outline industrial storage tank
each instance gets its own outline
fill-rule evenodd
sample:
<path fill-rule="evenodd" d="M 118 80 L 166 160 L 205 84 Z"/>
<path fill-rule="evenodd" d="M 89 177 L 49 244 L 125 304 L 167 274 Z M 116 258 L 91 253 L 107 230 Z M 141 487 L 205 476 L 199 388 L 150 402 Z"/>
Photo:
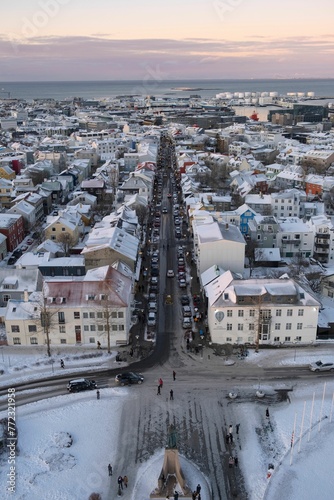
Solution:
<path fill-rule="evenodd" d="M 310 97 L 315 97 L 315 92 L 311 91 L 313 92 L 307 92 L 307 96 Z"/>
<path fill-rule="evenodd" d="M 298 97 L 304 97 L 305 95 L 305 93 L 303 92 L 299 92 L 297 93 Z"/>
<path fill-rule="evenodd" d="M 274 91 L 272 92 L 270 92 L 269 95 L 271 97 L 278 97 L 278 92 Z"/>

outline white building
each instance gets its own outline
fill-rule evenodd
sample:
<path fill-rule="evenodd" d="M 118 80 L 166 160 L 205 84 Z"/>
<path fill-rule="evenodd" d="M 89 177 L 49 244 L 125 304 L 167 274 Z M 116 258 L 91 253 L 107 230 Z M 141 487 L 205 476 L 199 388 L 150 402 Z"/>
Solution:
<path fill-rule="evenodd" d="M 310 344 L 316 340 L 317 325 L 320 303 L 316 300 L 306 291 L 290 278 L 234 280 L 231 272 L 227 271 L 205 287 L 208 300 L 208 325 L 212 342 L 219 344 L 252 344 L 259 345 L 263 344 L 300 343 Z"/>
<path fill-rule="evenodd" d="M 307 223 L 303 222 L 303 220 L 298 218 L 292 217 L 278 220 L 279 228 L 277 235 L 277 242 L 276 246 L 281 249 L 281 257 L 292 257 L 301 256 L 306 258 L 313 255 L 314 243 L 314 235 L 313 231 Z"/>

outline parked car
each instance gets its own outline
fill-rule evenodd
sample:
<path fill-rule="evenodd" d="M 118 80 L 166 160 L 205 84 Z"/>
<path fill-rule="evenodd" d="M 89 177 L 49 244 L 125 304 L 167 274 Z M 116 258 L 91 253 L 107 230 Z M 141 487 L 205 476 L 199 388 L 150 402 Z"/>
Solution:
<path fill-rule="evenodd" d="M 180 279 L 179 282 L 179 287 L 182 288 L 186 288 L 187 286 L 186 280 L 184 279 Z"/>
<path fill-rule="evenodd" d="M 116 383 L 117 383 L 122 386 L 126 385 L 135 384 L 141 384 L 144 380 L 144 378 L 142 374 L 133 372 L 127 372 L 116 375 L 115 379 Z"/>
<path fill-rule="evenodd" d="M 84 378 L 70 380 L 67 386 L 67 390 L 70 392 L 77 392 L 85 390 L 92 390 L 97 388 L 97 385 L 95 381 Z"/>
<path fill-rule="evenodd" d="M 182 295 L 181 298 L 181 304 L 184 305 L 190 305 L 190 300 L 188 296 L 189 295 Z"/>
<path fill-rule="evenodd" d="M 151 311 L 152 312 L 149 312 L 148 316 L 147 325 L 150 326 L 155 326 L 156 324 L 156 313 Z"/>
<path fill-rule="evenodd" d="M 156 301 L 152 301 L 148 303 L 148 310 L 151 311 L 156 312 L 157 310 L 157 303 Z"/>
<path fill-rule="evenodd" d="M 190 317 L 191 319 L 192 315 L 192 311 L 190 306 L 188 305 L 184 305 L 182 308 L 183 317 Z"/>
<path fill-rule="evenodd" d="M 192 322 L 191 318 L 188 317 L 184 317 L 182 323 L 182 327 L 185 329 L 191 329 L 192 327 Z"/>
<path fill-rule="evenodd" d="M 33 244 L 33 239 L 30 239 L 30 238 L 26 240 L 26 243 L 29 245 Z"/>
<path fill-rule="evenodd" d="M 319 359 L 319 361 L 310 364 L 309 367 L 310 370 L 315 372 L 326 371 L 334 371 L 334 363 L 329 363 L 331 362 L 326 363 L 322 363 Z"/>
<path fill-rule="evenodd" d="M 21 248 L 22 252 L 24 252 L 28 250 L 28 246 L 27 245 L 23 245 Z"/>
<path fill-rule="evenodd" d="M 167 270 L 167 277 L 174 277 L 175 275 L 174 271 L 172 269 L 168 269 L 170 270 Z"/>

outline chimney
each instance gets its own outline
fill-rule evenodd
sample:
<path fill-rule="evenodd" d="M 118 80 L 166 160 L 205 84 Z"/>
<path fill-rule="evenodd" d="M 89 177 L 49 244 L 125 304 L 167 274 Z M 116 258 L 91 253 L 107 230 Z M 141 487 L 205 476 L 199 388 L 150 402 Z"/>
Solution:
<path fill-rule="evenodd" d="M 29 296 L 28 291 L 26 288 L 24 291 L 24 302 L 28 302 L 29 300 Z"/>

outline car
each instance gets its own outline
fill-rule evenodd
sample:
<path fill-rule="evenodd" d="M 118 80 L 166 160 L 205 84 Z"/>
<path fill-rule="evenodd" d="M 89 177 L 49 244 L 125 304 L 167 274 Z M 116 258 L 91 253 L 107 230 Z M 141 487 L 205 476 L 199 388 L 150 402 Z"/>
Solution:
<path fill-rule="evenodd" d="M 135 384 L 141 384 L 144 380 L 144 378 L 142 374 L 134 372 L 124 372 L 126 373 L 117 374 L 115 378 L 115 382 L 121 386 Z"/>
<path fill-rule="evenodd" d="M 147 325 L 150 326 L 155 326 L 156 324 L 156 313 L 152 311 L 150 312 L 149 312 L 148 316 Z"/>
<path fill-rule="evenodd" d="M 162 210 L 163 213 L 168 213 L 167 207 L 163 207 Z"/>
<path fill-rule="evenodd" d="M 157 297 L 156 293 L 150 293 L 148 297 L 149 302 L 152 302 L 157 301 Z"/>
<path fill-rule="evenodd" d="M 152 301 L 148 303 L 148 309 L 151 313 L 152 310 L 152 312 L 156 312 L 157 310 L 157 303 L 156 301 Z"/>
<path fill-rule="evenodd" d="M 184 264 L 179 264 L 178 266 L 178 270 L 179 274 L 181 272 L 185 272 L 185 268 Z"/>
<path fill-rule="evenodd" d="M 151 271 L 151 276 L 158 277 L 159 275 L 159 269 L 158 265 L 154 266 L 152 264 Z"/>
<path fill-rule="evenodd" d="M 179 282 L 179 287 L 182 288 L 186 288 L 187 286 L 186 280 L 184 279 L 180 279 Z"/>
<path fill-rule="evenodd" d="M 172 196 L 171 192 L 170 194 L 169 192 L 167 195 L 168 198 L 171 198 Z"/>
<path fill-rule="evenodd" d="M 192 311 L 190 306 L 188 305 L 184 305 L 182 308 L 183 317 L 190 317 L 190 319 L 192 315 Z"/>
<path fill-rule="evenodd" d="M 192 327 L 192 322 L 191 318 L 188 317 L 184 317 L 182 323 L 182 327 L 185 329 L 191 329 Z"/>
<path fill-rule="evenodd" d="M 70 392 L 79 392 L 85 390 L 92 390 L 97 388 L 97 385 L 95 381 L 84 378 L 80 378 L 78 379 L 74 379 L 69 381 L 67 385 L 67 390 Z"/>
<path fill-rule="evenodd" d="M 149 290 L 150 295 L 151 293 L 155 293 L 154 294 L 158 293 L 158 285 L 156 284 L 151 284 Z"/>
<path fill-rule="evenodd" d="M 23 245 L 21 248 L 22 252 L 26 252 L 24 251 L 28 250 L 28 246 L 27 245 Z"/>
<path fill-rule="evenodd" d="M 33 244 L 34 240 L 33 242 L 33 239 L 30 239 L 30 238 L 26 240 L 26 243 L 29 245 Z"/>
<path fill-rule="evenodd" d="M 17 260 L 16 257 L 12 256 L 8 259 L 8 265 L 12 265 L 15 264 L 16 260 Z"/>
<path fill-rule="evenodd" d="M 175 233 L 175 237 L 179 239 L 180 238 L 182 237 L 181 231 L 176 230 Z"/>
<path fill-rule="evenodd" d="M 173 304 L 173 300 L 172 295 L 166 295 L 165 303 L 168 305 L 169 305 Z"/>
<path fill-rule="evenodd" d="M 178 273 L 178 277 L 179 281 L 181 279 L 185 279 L 186 277 L 186 273 L 183 271 L 179 271 Z"/>
<path fill-rule="evenodd" d="M 151 263 L 154 264 L 158 264 L 159 262 L 159 257 L 155 256 L 153 258 L 152 256 Z"/>
<path fill-rule="evenodd" d="M 156 276 L 151 276 L 150 281 L 151 284 L 158 284 L 158 277 Z"/>
<path fill-rule="evenodd" d="M 174 271 L 172 269 L 168 269 L 170 270 L 167 270 L 167 277 L 174 277 L 175 275 Z"/>
<path fill-rule="evenodd" d="M 190 305 L 190 300 L 188 296 L 189 295 L 182 295 L 181 298 L 181 305 Z"/>
<path fill-rule="evenodd" d="M 322 363 L 319 359 L 319 361 L 310 364 L 309 367 L 310 370 L 315 372 L 326 371 L 334 371 L 334 363 L 329 363 L 331 362 L 326 363 Z"/>

